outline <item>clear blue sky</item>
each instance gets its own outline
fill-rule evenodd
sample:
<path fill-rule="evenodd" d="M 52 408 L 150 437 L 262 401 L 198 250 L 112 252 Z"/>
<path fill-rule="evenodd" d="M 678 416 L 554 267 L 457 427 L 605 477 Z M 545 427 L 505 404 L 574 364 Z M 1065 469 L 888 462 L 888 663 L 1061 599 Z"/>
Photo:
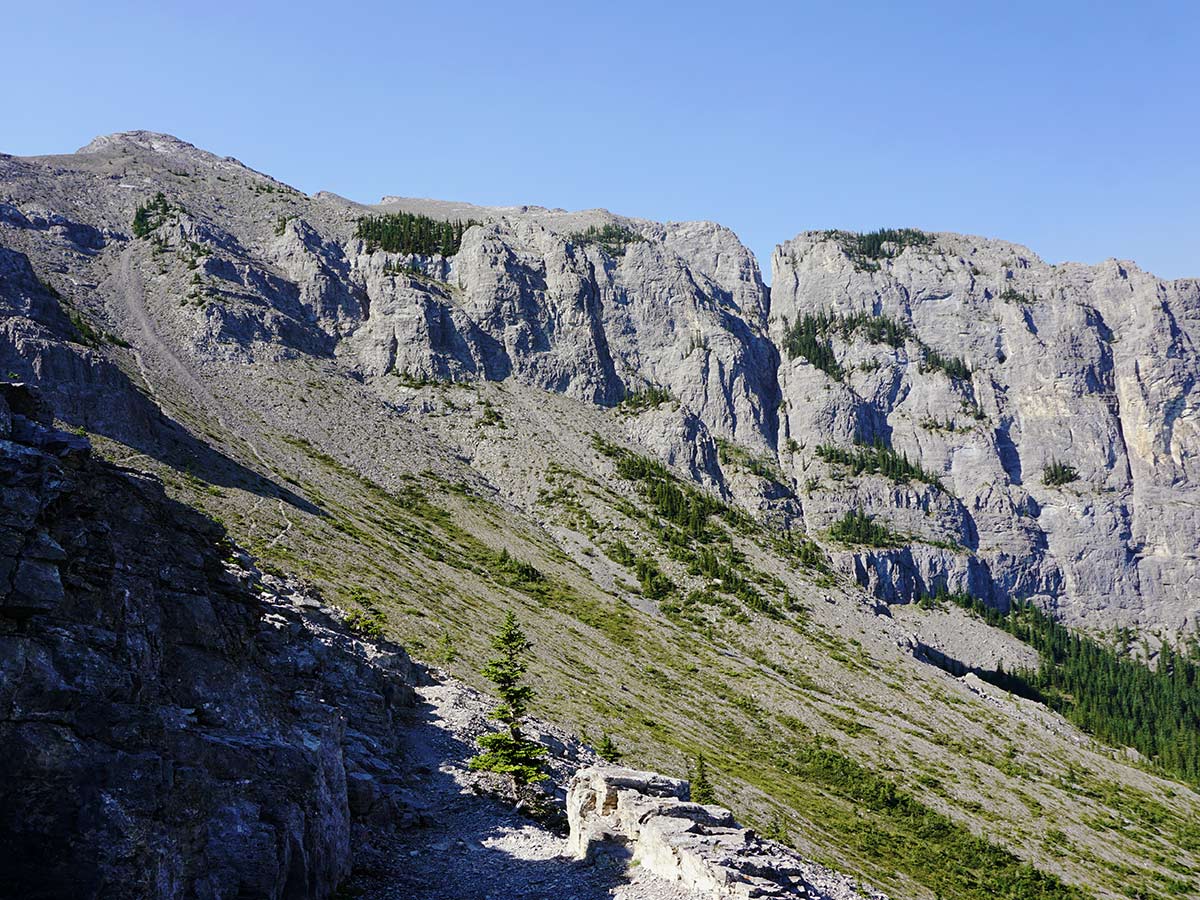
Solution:
<path fill-rule="evenodd" d="M 1200 17 L 1195 3 L 1009 2 L 806 3 L 802 2 L 677 3 L 361 2 L 227 3 L 43 2 L 5 8 L 5 84 L 0 151 L 19 154 L 71 152 L 97 134 L 139 128 L 168 132 L 271 174 L 311 193 L 324 188 L 364 202 L 389 194 L 572 208 L 600 207 L 661 220 L 714 219 L 734 228 L 765 262 L 775 243 L 808 228 L 901 225 L 984 234 L 1025 243 L 1050 261 L 1131 258 L 1164 277 L 1200 276 Z"/>

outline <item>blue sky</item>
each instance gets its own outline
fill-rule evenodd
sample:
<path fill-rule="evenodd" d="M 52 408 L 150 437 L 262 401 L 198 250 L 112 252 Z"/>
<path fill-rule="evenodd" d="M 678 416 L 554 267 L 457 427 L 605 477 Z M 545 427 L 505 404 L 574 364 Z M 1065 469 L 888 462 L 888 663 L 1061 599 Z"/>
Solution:
<path fill-rule="evenodd" d="M 1164 277 L 1200 276 L 1200 14 L 1192 3 L 965 2 L 854 3 L 521 3 L 253 3 L 136 3 L 111 0 L 105 4 L 44 2 L 5 9 L 6 83 L 0 151 L 19 154 L 70 152 L 97 134 L 137 128 L 165 131 L 253 166 L 309 192 L 327 189 L 364 202 L 389 194 L 572 208 L 596 207 L 660 220 L 713 219 L 734 228 L 766 263 L 775 244 L 806 228 L 906 226 L 984 234 L 1024 243 L 1050 261 L 1130 258 Z"/>

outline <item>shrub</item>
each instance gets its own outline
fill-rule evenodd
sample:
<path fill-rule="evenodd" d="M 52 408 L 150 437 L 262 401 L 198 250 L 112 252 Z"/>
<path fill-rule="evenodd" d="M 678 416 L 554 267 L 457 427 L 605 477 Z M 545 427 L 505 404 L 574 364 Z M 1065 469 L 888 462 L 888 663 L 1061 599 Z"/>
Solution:
<path fill-rule="evenodd" d="M 1034 291 L 1027 294 L 1017 291 L 1011 287 L 1006 287 L 999 296 L 1002 301 L 1024 305 L 1031 305 L 1039 301 L 1039 299 Z"/>
<path fill-rule="evenodd" d="M 596 748 L 597 754 L 603 759 L 612 763 L 619 763 L 623 755 L 615 742 L 609 734 L 604 733 Z"/>
<path fill-rule="evenodd" d="M 1073 466 L 1057 460 L 1053 460 L 1043 468 L 1043 484 L 1048 487 L 1062 486 L 1078 479 L 1078 472 Z"/>
<path fill-rule="evenodd" d="M 762 832 L 762 836 L 767 839 L 786 845 L 790 845 L 791 839 L 786 822 L 780 814 L 776 811 Z"/>
<path fill-rule="evenodd" d="M 345 621 L 348 628 L 355 634 L 372 639 L 382 638 L 384 634 L 384 624 L 386 620 L 382 612 L 372 610 L 356 609 L 347 614 Z"/>

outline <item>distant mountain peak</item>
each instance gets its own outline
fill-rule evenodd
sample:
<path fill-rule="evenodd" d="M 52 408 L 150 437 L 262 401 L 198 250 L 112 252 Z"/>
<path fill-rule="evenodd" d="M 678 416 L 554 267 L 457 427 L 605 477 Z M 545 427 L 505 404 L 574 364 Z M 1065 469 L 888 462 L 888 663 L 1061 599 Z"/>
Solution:
<path fill-rule="evenodd" d="M 135 147 L 165 154 L 173 154 L 183 152 L 211 154 L 201 150 L 194 145 L 168 134 L 144 130 L 133 130 L 97 136 L 89 143 L 76 152 L 83 154 L 101 153 L 124 147 Z"/>
<path fill-rule="evenodd" d="M 193 162 L 232 166 L 253 171 L 239 160 L 231 156 L 222 156 L 203 149 L 170 134 L 144 130 L 133 130 L 98 136 L 75 152 L 82 155 L 102 154 L 115 152 L 146 151 L 163 156 L 189 160 Z"/>

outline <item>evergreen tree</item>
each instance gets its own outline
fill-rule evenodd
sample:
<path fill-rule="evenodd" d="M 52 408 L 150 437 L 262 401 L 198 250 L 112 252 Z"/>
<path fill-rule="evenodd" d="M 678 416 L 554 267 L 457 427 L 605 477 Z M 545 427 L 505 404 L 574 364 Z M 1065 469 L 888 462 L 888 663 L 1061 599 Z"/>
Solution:
<path fill-rule="evenodd" d="M 623 755 L 616 743 L 609 734 L 605 733 L 602 737 L 596 749 L 599 756 L 603 759 L 609 762 L 618 763 Z"/>
<path fill-rule="evenodd" d="M 716 796 L 708 777 L 706 764 L 703 754 L 698 754 L 691 780 L 691 798 L 693 802 L 707 805 L 716 803 Z"/>
<path fill-rule="evenodd" d="M 510 775 L 518 789 L 548 777 L 542 770 L 542 760 L 548 748 L 523 735 L 520 726 L 533 694 L 532 689 L 520 682 L 528 668 L 524 658 L 532 646 L 513 612 L 509 613 L 491 645 L 498 652 L 480 671 L 496 685 L 501 702 L 492 716 L 504 726 L 501 731 L 483 736 L 477 740 L 483 752 L 471 759 L 470 768 Z"/>

